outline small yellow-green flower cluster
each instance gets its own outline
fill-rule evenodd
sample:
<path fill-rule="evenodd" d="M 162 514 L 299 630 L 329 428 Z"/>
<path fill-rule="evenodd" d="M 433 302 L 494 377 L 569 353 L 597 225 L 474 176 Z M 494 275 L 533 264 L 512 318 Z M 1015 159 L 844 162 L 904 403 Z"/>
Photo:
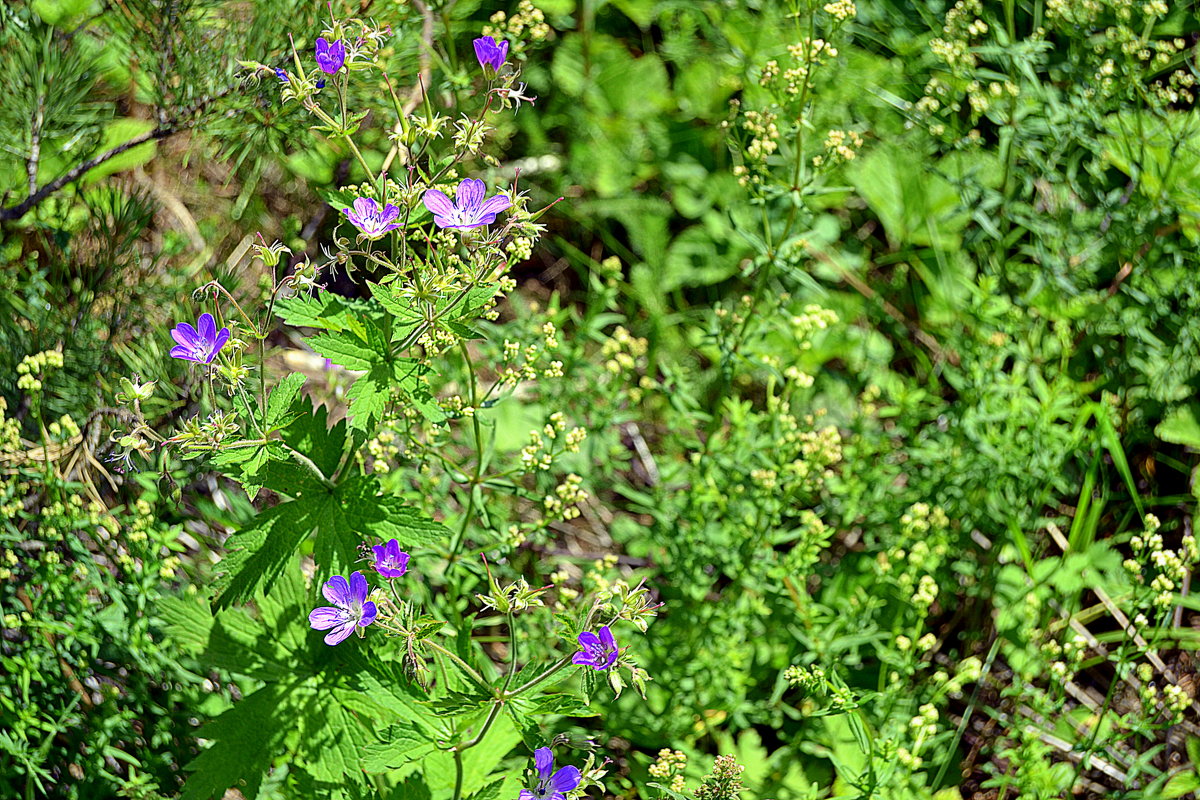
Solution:
<path fill-rule="evenodd" d="M 1086 649 L 1086 642 L 1081 635 L 1075 634 L 1072 638 L 1062 643 L 1052 638 L 1046 641 L 1041 648 L 1043 656 L 1050 661 L 1050 672 L 1058 681 L 1065 681 L 1069 676 L 1073 676 L 1078 669 L 1083 659 Z"/>
<path fill-rule="evenodd" d="M 1190 533 L 1182 537 L 1179 550 L 1175 551 L 1165 548 L 1162 535 L 1158 532 L 1161 524 L 1155 515 L 1147 514 L 1144 519 L 1144 533 L 1131 538 L 1130 543 L 1135 557 L 1124 561 L 1125 568 L 1136 583 L 1150 589 L 1152 605 L 1161 611 L 1171 606 L 1174 590 L 1183 583 L 1192 568 L 1200 559 L 1200 549 L 1194 536 Z M 1148 572 L 1153 575 L 1147 582 Z"/>
<path fill-rule="evenodd" d="M 937 598 L 938 586 L 932 575 L 947 555 L 949 521 L 941 507 L 915 502 L 900 519 L 900 543 L 877 555 L 877 564 L 881 574 L 893 581 L 902 595 L 906 595 L 919 611 L 926 612 Z"/>
<path fill-rule="evenodd" d="M 860 134 L 854 130 L 847 131 L 836 129 L 830 129 L 824 142 L 826 154 L 814 156 L 812 160 L 814 166 L 847 162 L 856 158 L 858 150 L 863 146 L 863 140 Z"/>
<path fill-rule="evenodd" d="M 56 421 L 47 426 L 47 432 L 53 437 L 57 439 L 71 440 L 81 435 L 80 428 L 70 415 L 64 414 Z"/>
<path fill-rule="evenodd" d="M 740 796 L 742 790 L 741 777 L 744 767 L 738 763 L 732 755 L 723 755 L 716 758 L 712 771 L 704 780 L 703 784 L 696 791 L 696 800 L 734 800 Z"/>
<path fill-rule="evenodd" d="M 483 27 L 482 31 L 483 35 L 508 40 L 513 53 L 521 53 L 527 45 L 526 40 L 541 41 L 549 37 L 552 29 L 545 21 L 544 13 L 533 4 L 532 0 L 520 0 L 517 11 L 510 16 L 505 11 L 497 11 L 490 18 L 490 24 Z"/>
<path fill-rule="evenodd" d="M 899 762 L 910 769 L 916 770 L 922 766 L 923 760 L 919 754 L 927 741 L 937 733 L 937 725 L 939 714 L 935 706 L 929 702 L 919 707 L 919 714 L 913 717 L 909 723 L 909 734 L 913 737 L 910 748 L 901 747 L 896 750 L 896 757 Z"/>
<path fill-rule="evenodd" d="M 854 0 L 833 0 L 833 2 L 826 3 L 823 7 L 824 11 L 836 19 L 841 22 L 857 17 L 857 9 Z"/>
<path fill-rule="evenodd" d="M 582 487 L 582 477 L 570 473 L 554 490 L 554 494 L 545 496 L 543 500 L 543 508 L 546 519 L 571 520 L 581 515 L 577 505 L 587 500 L 589 495 Z"/>
<path fill-rule="evenodd" d="M 522 465 L 526 472 L 532 472 L 536 470 L 549 470 L 553 463 L 555 456 L 563 452 L 578 453 L 582 442 L 586 437 L 586 430 L 577 426 L 562 435 L 566 428 L 566 418 L 560 411 L 550 415 L 549 422 L 540 430 L 531 430 L 529 436 L 529 444 L 521 450 L 520 457 Z"/>
<path fill-rule="evenodd" d="M 807 668 L 803 668 L 798 665 L 791 665 L 784 670 L 783 677 L 790 685 L 807 695 L 815 695 L 823 692 L 826 687 L 826 674 L 820 666 L 814 666 Z"/>
<path fill-rule="evenodd" d="M 646 374 L 647 364 L 648 341 L 644 338 L 633 336 L 624 326 L 618 326 L 602 345 L 601 354 L 604 360 L 603 367 L 608 375 L 616 377 L 623 376 L 627 379 L 640 374 L 636 384 L 629 387 L 627 391 L 630 402 L 635 403 L 641 402 L 645 392 L 654 389 L 657 385 L 653 378 Z"/>
<path fill-rule="evenodd" d="M 687 756 L 681 751 L 677 750 L 673 751 L 667 747 L 659 751 L 656 761 L 649 768 L 649 774 L 660 781 L 669 781 L 668 786 L 673 792 L 683 792 L 685 785 L 684 771 L 687 765 Z"/>
<path fill-rule="evenodd" d="M 61 352 L 56 350 L 48 350 L 36 354 L 24 357 L 15 369 L 18 375 L 17 384 L 18 388 L 31 393 L 40 392 L 43 387 L 42 378 L 49 369 L 63 367 L 63 357 Z"/>
<path fill-rule="evenodd" d="M 7 399 L 0 395 L 0 453 L 14 453 L 21 450 L 20 425 L 18 421 L 7 416 Z"/>

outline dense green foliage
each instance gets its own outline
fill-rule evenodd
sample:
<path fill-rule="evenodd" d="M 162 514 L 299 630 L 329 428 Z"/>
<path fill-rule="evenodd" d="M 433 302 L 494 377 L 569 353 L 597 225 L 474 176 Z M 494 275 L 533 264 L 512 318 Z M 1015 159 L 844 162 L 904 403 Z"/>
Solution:
<path fill-rule="evenodd" d="M 33 0 L 0 7 L 0 404 L 0 796 L 177 797 L 514 798 L 541 780 L 529 761 L 540 747 L 582 772 L 566 797 L 719 798 L 1182 797 L 1200 788 L 1191 573 L 1200 556 L 1192 531 L 1200 437 L 1198 301 L 1200 133 L 1195 116 L 1200 9 L 1193 3 L 1080 0 L 914 3 L 885 0 L 553 0 L 361 3 Z M 336 600 L 327 580 L 365 573 L 378 614 L 328 645 L 308 614 Z M 171 327 L 207 312 L 231 337 L 208 364 L 172 358 Z M 498 217 L 459 232 L 428 198 L 437 189 L 465 208 L 467 178 L 508 199 Z M 375 232 L 344 210 L 366 201 L 397 206 L 394 229 Z M 602 625 L 621 648 L 612 665 L 577 661 Z M 411 558 L 402 577 L 388 577 L 372 548 L 393 539 Z M 475 58 L 478 36 L 510 42 L 499 73 Z M 321 62 L 318 36 L 346 47 L 345 62 Z"/>

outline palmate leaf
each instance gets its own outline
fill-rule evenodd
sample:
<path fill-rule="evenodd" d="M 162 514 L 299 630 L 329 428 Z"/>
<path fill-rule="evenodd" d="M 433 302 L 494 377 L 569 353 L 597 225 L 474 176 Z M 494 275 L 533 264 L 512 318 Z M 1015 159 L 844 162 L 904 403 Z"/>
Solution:
<path fill-rule="evenodd" d="M 235 787 L 247 798 L 256 798 L 262 781 L 269 771 L 276 755 L 283 745 L 287 731 L 286 726 L 266 724 L 287 704 L 290 688 L 277 684 L 269 684 L 241 700 L 202 729 L 201 736 L 216 743 L 186 766 L 192 774 L 185 786 L 180 800 L 208 800 L 215 797 L 222 797 L 227 789 Z"/>
<path fill-rule="evenodd" d="M 314 530 L 318 534 L 314 553 L 321 575 L 346 574 L 353 570 L 359 544 L 366 538 L 397 539 L 403 548 L 411 548 L 450 538 L 450 532 L 442 525 L 409 506 L 396 496 L 382 494 L 378 479 L 373 476 L 358 476 L 331 490 L 321 485 L 302 493 L 294 500 L 282 503 L 262 512 L 245 528 L 229 539 L 230 553 L 217 565 L 220 573 L 214 582 L 215 606 L 223 608 L 249 601 L 260 591 L 268 593 L 299 547 Z"/>
<path fill-rule="evenodd" d="M 203 662 L 262 680 L 262 685 L 201 729 L 200 736 L 214 743 L 186 767 L 192 774 L 184 788 L 182 800 L 205 800 L 222 797 L 227 789 L 236 788 L 249 800 L 255 800 L 264 778 L 283 754 L 297 779 L 346 788 L 362 785 L 363 743 L 390 741 L 375 733 L 400 724 L 423 753 L 434 747 L 434 733 L 419 717 L 418 690 L 388 665 L 366 659 L 355 639 L 335 649 L 322 644 L 320 632 L 309 630 L 306 611 L 314 603 L 315 586 L 307 587 L 295 557 L 277 580 L 277 591 L 268 598 L 257 594 L 258 620 L 240 608 L 214 612 L 199 598 L 174 598 L 163 603 L 162 613 L 169 635 L 188 652 L 197 653 Z"/>
<path fill-rule="evenodd" d="M 293 409 L 298 407 L 304 412 L 284 429 L 281 435 L 283 441 L 289 446 L 307 456 L 325 476 L 332 478 L 343 458 L 352 456 L 354 452 L 344 453 L 347 441 L 347 425 L 344 419 L 333 426 L 328 426 L 328 409 L 321 404 L 314 408 L 308 398 L 300 397 L 293 403 Z"/>
<path fill-rule="evenodd" d="M 372 320 L 355 330 L 331 331 L 314 336 L 309 342 L 316 352 L 345 368 L 367 373 L 357 377 L 347 394 L 350 404 L 351 427 L 360 430 L 370 430 L 383 418 L 395 390 L 406 399 L 426 418 L 438 423 L 446 417 L 432 396 L 426 377 L 430 369 L 418 360 L 394 356 L 387 332 Z"/>

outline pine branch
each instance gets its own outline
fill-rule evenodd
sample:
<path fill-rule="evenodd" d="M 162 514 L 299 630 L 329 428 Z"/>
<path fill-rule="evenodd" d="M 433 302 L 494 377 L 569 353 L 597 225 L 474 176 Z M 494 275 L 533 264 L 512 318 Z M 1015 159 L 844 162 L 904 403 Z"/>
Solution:
<path fill-rule="evenodd" d="M 81 178 L 93 169 L 111 159 L 139 145 L 166 138 L 195 126 L 200 120 L 187 118 L 197 114 L 232 91 L 234 87 L 230 86 L 186 110 L 175 118 L 160 125 L 148 132 L 133 138 L 77 165 L 52 181 L 33 191 L 21 202 L 11 207 L 0 208 L 0 221 L 19 219 L 40 203 L 69 184 Z"/>

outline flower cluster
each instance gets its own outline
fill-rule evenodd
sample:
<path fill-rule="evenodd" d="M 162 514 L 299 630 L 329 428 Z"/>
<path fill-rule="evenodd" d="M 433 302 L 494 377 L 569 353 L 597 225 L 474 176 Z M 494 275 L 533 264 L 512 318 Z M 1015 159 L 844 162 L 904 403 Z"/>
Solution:
<path fill-rule="evenodd" d="M 673 751 L 668 748 L 659 750 L 656 761 L 649 767 L 648 771 L 651 776 L 661 781 L 669 781 L 668 787 L 672 792 L 683 793 L 685 786 L 685 780 L 684 771 L 687 765 L 687 756 L 681 751 L 677 750 Z"/>

